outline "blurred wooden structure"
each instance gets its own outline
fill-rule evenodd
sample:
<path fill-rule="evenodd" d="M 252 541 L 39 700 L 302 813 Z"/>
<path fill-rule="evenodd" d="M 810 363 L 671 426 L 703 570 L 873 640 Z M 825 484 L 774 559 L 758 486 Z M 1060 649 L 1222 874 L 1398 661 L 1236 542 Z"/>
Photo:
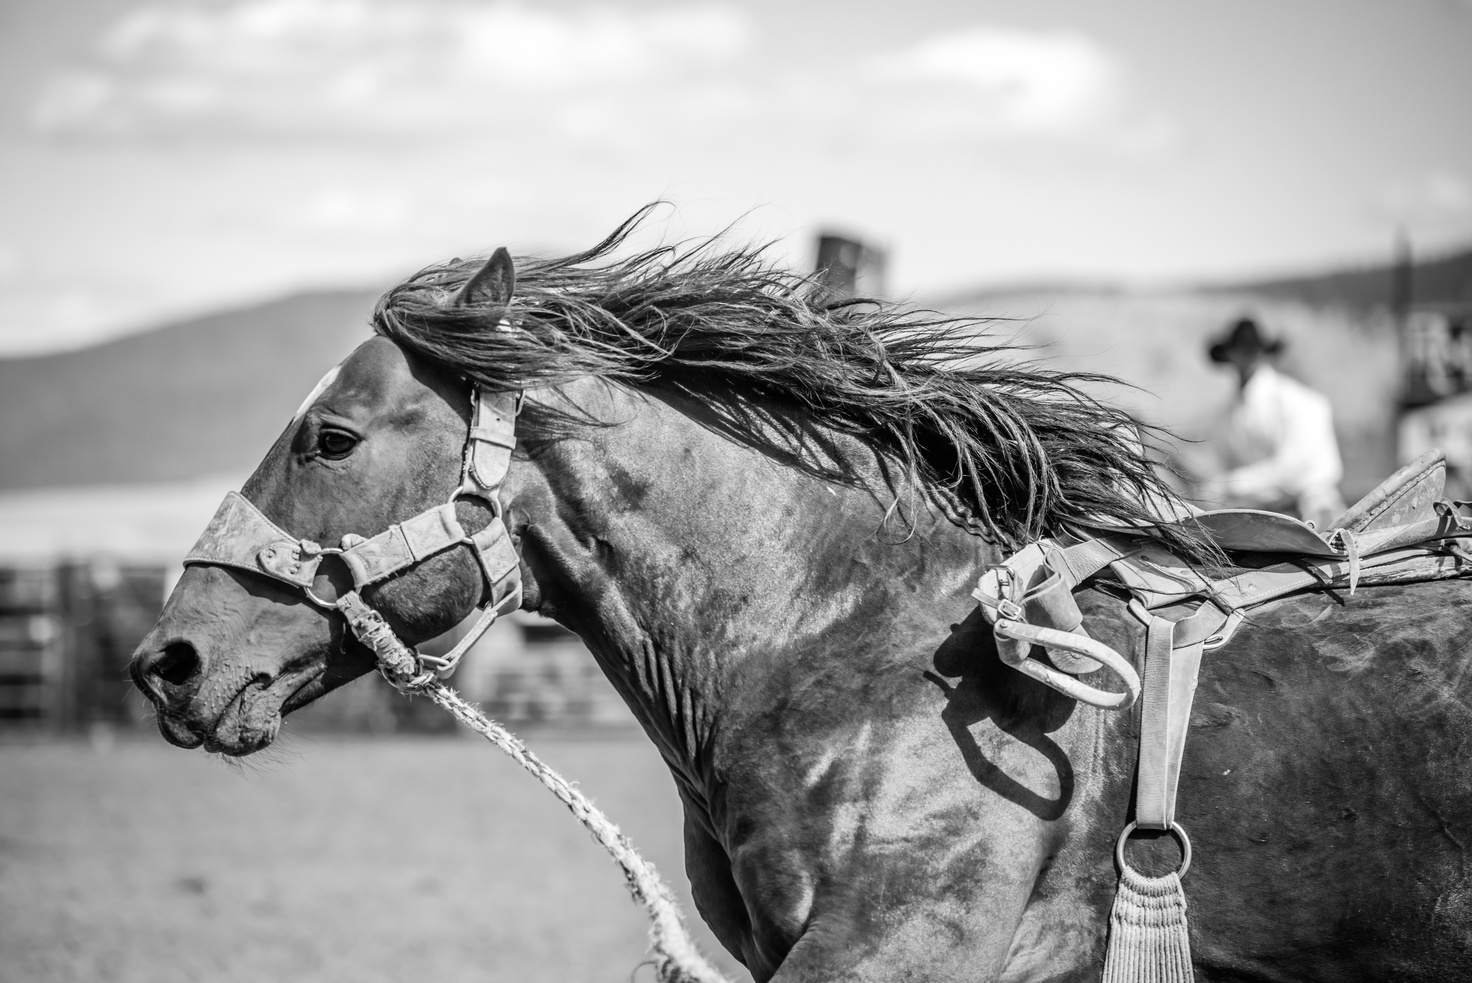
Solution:
<path fill-rule="evenodd" d="M 163 601 L 165 574 L 161 568 L 149 566 L 121 566 L 109 560 L 0 567 L 0 725 L 57 731 L 82 729 L 95 725 L 133 724 L 146 717 L 141 700 L 132 691 L 125 672 L 131 651 L 157 617 Z"/>
<path fill-rule="evenodd" d="M 0 723 L 37 725 L 52 719 L 60 709 L 65 664 L 60 640 L 61 628 L 55 579 L 45 569 L 0 569 Z"/>
<path fill-rule="evenodd" d="M 1398 425 L 1398 455 L 1403 464 L 1435 446 L 1443 449 L 1447 458 L 1447 495 L 1454 499 L 1472 499 L 1472 302 L 1408 306 L 1399 316 L 1403 375 L 1403 387 Z"/>
<path fill-rule="evenodd" d="M 57 733 L 136 725 L 152 720 L 152 710 L 131 685 L 126 670 L 131 653 L 156 620 L 183 555 L 231 482 L 223 478 L 173 484 L 59 488 L 0 495 L 0 729 Z"/>
<path fill-rule="evenodd" d="M 631 726 L 633 717 L 579 637 L 556 623 L 535 615 L 518 612 L 497 625 L 471 652 L 455 680 L 463 695 L 477 703 L 493 718 L 506 722 L 600 726 Z"/>
<path fill-rule="evenodd" d="M 815 276 L 833 300 L 844 300 L 859 297 L 882 297 L 884 293 L 887 255 L 884 251 L 851 237 L 825 231 L 818 236 Z"/>

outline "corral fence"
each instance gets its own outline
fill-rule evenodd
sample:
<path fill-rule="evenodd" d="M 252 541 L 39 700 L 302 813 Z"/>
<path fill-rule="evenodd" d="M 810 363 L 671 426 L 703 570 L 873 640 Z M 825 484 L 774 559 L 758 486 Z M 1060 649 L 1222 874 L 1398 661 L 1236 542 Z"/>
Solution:
<path fill-rule="evenodd" d="M 126 671 L 129 658 L 158 616 L 177 572 L 163 566 L 120 563 L 104 557 L 60 562 L 0 565 L 0 734 L 63 734 L 151 728 L 153 709 L 132 686 Z M 480 703 L 491 716 L 511 724 L 609 728 L 631 726 L 629 713 L 578 638 L 550 621 L 519 613 L 499 623 L 468 654 L 454 682 L 468 699 Z M 373 673 L 301 712 L 291 726 L 317 731 L 372 733 L 454 731 L 453 720 L 426 700 L 405 699 Z M 447 648 L 455 632 L 425 646 Z"/>

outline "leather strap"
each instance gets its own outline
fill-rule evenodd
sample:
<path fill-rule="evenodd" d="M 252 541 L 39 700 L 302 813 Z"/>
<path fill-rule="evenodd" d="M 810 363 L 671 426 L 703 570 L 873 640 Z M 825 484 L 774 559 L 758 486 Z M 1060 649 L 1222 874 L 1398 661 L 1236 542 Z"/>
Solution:
<path fill-rule="evenodd" d="M 236 491 L 229 491 L 209 523 L 184 560 L 184 565 L 199 564 L 225 566 L 267 576 L 299 588 L 310 587 L 323 554 L 321 548 L 298 539 L 274 524 L 250 502 Z"/>
<path fill-rule="evenodd" d="M 1178 785 L 1192 706 L 1205 641 L 1226 623 L 1227 615 L 1209 602 L 1178 624 L 1157 616 L 1151 616 L 1147 629 L 1140 744 L 1134 821 L 1140 828 L 1162 830 L 1173 828 Z"/>
<path fill-rule="evenodd" d="M 1432 541 L 1422 545 L 1395 549 L 1372 555 L 1365 555 L 1362 539 L 1353 564 L 1348 556 L 1336 561 L 1314 559 L 1308 566 L 1289 562 L 1244 572 L 1213 584 L 1214 596 L 1218 603 L 1231 608 L 1251 607 L 1315 586 L 1329 586 L 1337 582 L 1347 583 L 1352 571 L 1356 574 L 1356 580 L 1365 579 L 1367 574 L 1380 568 L 1406 564 L 1433 555 L 1439 544 L 1453 540 Z"/>
<path fill-rule="evenodd" d="M 1138 544 L 1127 537 L 1104 534 L 1097 538 L 1085 538 L 1069 545 L 1060 551 L 1059 562 L 1068 569 L 1075 585 L 1081 584 L 1113 562 L 1135 555 L 1139 550 Z"/>
<path fill-rule="evenodd" d="M 348 549 L 323 548 L 309 541 L 299 540 L 270 521 L 255 505 L 234 490 L 228 493 L 211 522 L 184 560 L 185 565 L 220 565 L 269 576 L 295 587 L 310 588 L 324 557 L 338 553 L 352 575 L 355 589 L 379 582 L 435 554 L 462 543 L 475 545 L 475 539 L 464 532 L 450 503 L 430 509 Z M 491 584 L 505 574 L 506 558 L 503 554 L 495 565 L 497 575 L 491 577 Z"/>
<path fill-rule="evenodd" d="M 488 583 L 492 586 L 493 595 L 502 582 L 519 571 L 520 557 L 516 551 L 509 532 L 503 521 L 499 519 L 490 523 L 481 531 L 470 537 Z M 493 596 L 492 602 L 500 599 Z"/>
<path fill-rule="evenodd" d="M 473 542 L 457 520 L 453 503 L 446 503 L 419 514 L 343 551 L 342 558 L 352 573 L 355 587 L 359 588 L 379 582 L 455 545 Z"/>
<path fill-rule="evenodd" d="M 461 488 L 457 494 L 478 496 L 496 506 L 495 492 L 508 472 L 513 451 L 516 445 L 515 424 L 522 398 L 520 393 L 499 394 L 483 392 L 477 388 L 463 467 Z"/>

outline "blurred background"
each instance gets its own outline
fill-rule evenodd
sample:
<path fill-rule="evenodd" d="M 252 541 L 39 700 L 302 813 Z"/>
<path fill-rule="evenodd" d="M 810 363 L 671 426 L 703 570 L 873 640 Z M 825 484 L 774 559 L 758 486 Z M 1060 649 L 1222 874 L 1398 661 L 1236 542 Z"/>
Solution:
<path fill-rule="evenodd" d="M 644 927 L 612 867 L 554 802 L 490 750 L 460 738 L 434 710 L 367 677 L 293 717 L 269 759 L 233 765 L 164 746 L 123 668 L 225 490 L 239 486 L 310 386 L 366 335 L 376 294 L 422 265 L 503 245 L 523 254 L 586 248 L 647 201 L 667 199 L 636 245 L 728 232 L 844 292 L 908 299 L 949 312 L 1006 317 L 997 330 L 1064 366 L 1112 373 L 1135 385 L 1111 395 L 1182 439 L 1161 456 L 1208 445 L 1238 386 L 1205 352 L 1231 322 L 1248 315 L 1285 346 L 1279 367 L 1330 400 L 1348 502 L 1431 445 L 1446 449 L 1453 495 L 1472 498 L 1472 1 L 1313 0 L 1202 5 L 1132 2 L 540 2 L 461 0 L 0 0 L 0 980 L 640 979 Z M 524 616 L 498 626 L 470 656 L 459 685 L 591 792 L 684 893 L 677 798 L 662 765 L 576 639 L 551 623 Z"/>

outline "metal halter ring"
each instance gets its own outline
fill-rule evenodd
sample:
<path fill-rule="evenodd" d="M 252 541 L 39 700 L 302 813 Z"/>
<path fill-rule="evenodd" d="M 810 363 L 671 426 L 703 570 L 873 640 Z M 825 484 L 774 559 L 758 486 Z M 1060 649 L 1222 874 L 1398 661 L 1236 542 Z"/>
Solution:
<path fill-rule="evenodd" d="M 1174 834 L 1181 848 L 1182 856 L 1180 865 L 1176 872 L 1178 877 L 1184 877 L 1192 862 L 1192 850 L 1191 843 L 1183 827 L 1177 823 L 1172 823 L 1166 831 Z M 1134 821 L 1130 821 L 1117 839 L 1115 851 L 1116 866 L 1122 871 L 1128 867 L 1124 854 L 1125 845 L 1129 837 L 1136 829 L 1138 824 Z"/>
<path fill-rule="evenodd" d="M 314 593 L 311 585 L 302 586 L 303 592 L 308 600 L 313 604 L 325 610 L 334 611 L 339 609 L 339 603 L 335 601 L 330 602 L 323 599 Z M 318 558 L 336 554 L 341 555 L 346 551 L 338 547 L 325 547 L 317 550 L 313 555 Z"/>

